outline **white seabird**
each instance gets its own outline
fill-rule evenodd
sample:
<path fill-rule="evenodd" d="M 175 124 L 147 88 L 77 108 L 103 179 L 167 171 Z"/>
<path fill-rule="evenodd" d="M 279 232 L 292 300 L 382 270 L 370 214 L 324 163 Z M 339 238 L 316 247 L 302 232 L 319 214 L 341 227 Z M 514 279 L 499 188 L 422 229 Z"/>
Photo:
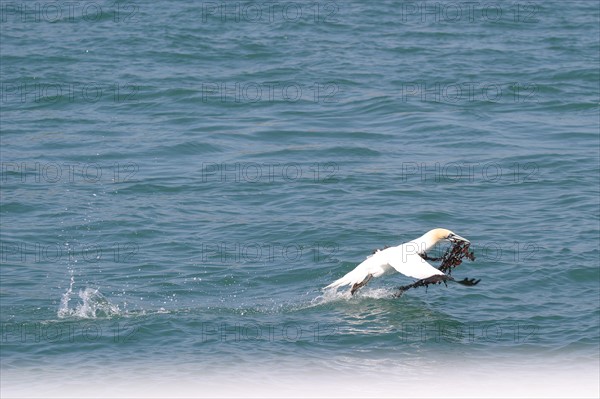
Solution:
<path fill-rule="evenodd" d="M 438 228 L 429 231 L 417 239 L 392 247 L 377 251 L 345 275 L 323 289 L 337 288 L 345 286 L 351 286 L 351 294 L 366 284 L 374 277 L 379 277 L 391 271 L 395 270 L 403 275 L 425 281 L 427 283 L 435 283 L 449 280 L 454 281 L 452 277 L 439 270 L 427 262 L 424 258 L 426 251 L 442 240 L 447 240 L 454 243 L 461 241 L 469 244 L 468 240 L 446 229 Z M 460 284 L 471 285 L 476 285 L 466 279 Z"/>

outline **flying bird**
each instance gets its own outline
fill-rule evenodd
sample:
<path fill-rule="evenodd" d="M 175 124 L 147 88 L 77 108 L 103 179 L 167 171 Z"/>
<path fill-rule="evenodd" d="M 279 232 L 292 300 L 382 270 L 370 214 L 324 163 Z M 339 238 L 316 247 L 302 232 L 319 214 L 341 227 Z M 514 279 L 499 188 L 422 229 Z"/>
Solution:
<path fill-rule="evenodd" d="M 372 278 L 381 276 L 394 270 L 406 276 L 419 280 L 409 286 L 401 287 L 401 292 L 407 288 L 449 281 L 453 281 L 468 286 L 476 285 L 480 280 L 466 279 L 459 281 L 428 263 L 426 252 L 441 240 L 448 240 L 456 245 L 463 244 L 469 244 L 468 240 L 446 229 L 436 228 L 413 240 L 394 247 L 389 247 L 382 250 L 378 250 L 344 276 L 325 287 L 325 289 L 336 288 L 347 286 L 351 286 L 350 292 L 352 295 L 360 288 L 366 285 Z"/>

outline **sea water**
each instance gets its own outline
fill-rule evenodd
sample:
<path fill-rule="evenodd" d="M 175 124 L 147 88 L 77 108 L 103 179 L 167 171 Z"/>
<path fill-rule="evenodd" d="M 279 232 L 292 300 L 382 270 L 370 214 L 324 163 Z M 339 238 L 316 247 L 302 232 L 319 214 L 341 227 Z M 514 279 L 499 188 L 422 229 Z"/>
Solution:
<path fill-rule="evenodd" d="M 177 2 L 22 2 L 1 2 L 1 260 L 0 277 L 2 397 L 205 396 L 461 396 L 598 396 L 599 322 L 599 6 L 597 1 L 451 2 L 409 1 Z M 413 281 L 396 273 L 374 280 L 356 294 L 325 292 L 320 289 L 351 270 L 375 249 L 408 241 L 435 227 L 445 227 L 471 240 L 476 259 L 459 265 L 453 276 L 482 279 L 478 286 L 443 285 L 414 289 L 395 299 L 395 288 Z"/>

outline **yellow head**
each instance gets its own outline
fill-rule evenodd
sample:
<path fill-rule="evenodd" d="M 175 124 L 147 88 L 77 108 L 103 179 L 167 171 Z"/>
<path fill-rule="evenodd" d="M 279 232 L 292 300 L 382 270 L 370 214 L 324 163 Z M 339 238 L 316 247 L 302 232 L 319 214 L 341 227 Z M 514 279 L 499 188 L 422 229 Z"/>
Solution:
<path fill-rule="evenodd" d="M 433 242 L 437 242 L 443 240 L 447 240 L 451 242 L 456 242 L 461 241 L 469 243 L 468 240 L 458 235 L 447 229 L 441 228 L 437 228 L 429 231 L 426 235 L 430 237 Z"/>

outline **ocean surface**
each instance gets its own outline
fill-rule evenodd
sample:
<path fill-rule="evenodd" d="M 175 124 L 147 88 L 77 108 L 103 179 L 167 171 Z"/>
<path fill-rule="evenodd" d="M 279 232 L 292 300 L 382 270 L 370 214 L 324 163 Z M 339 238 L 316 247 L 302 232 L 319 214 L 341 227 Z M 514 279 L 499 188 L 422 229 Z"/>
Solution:
<path fill-rule="evenodd" d="M 2 397 L 209 396 L 469 397 L 544 396 L 599 396 L 600 322 L 600 155 L 600 7 L 597 1 L 438 2 L 420 1 L 303 1 L 1 2 L 1 119 L 0 300 Z M 321 288 L 350 271 L 375 249 L 412 240 L 435 227 L 448 228 L 470 240 L 477 259 L 460 264 L 453 276 L 482 279 L 478 286 L 443 285 L 414 289 L 395 299 L 395 288 L 414 281 L 396 273 L 374 280 L 356 294 L 325 292 Z"/>

